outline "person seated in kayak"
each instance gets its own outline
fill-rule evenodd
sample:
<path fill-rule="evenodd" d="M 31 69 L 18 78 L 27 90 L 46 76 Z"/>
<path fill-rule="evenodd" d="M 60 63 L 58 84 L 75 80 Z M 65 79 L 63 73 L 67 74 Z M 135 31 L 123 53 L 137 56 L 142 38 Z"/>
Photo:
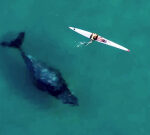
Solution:
<path fill-rule="evenodd" d="M 97 35 L 99 34 L 93 33 L 92 33 L 90 37 L 91 40 L 89 41 L 87 45 L 91 43 L 92 43 L 93 40 L 97 40 L 102 42 L 106 42 L 106 40 L 99 36 Z"/>
<path fill-rule="evenodd" d="M 90 37 L 91 40 L 85 45 L 90 45 L 88 44 L 92 43 L 93 40 L 97 40 L 98 36 L 98 34 L 94 33 L 92 33 Z"/>
<path fill-rule="evenodd" d="M 98 36 L 98 34 L 94 33 L 92 33 L 90 37 L 91 40 L 94 41 L 92 40 L 97 40 Z"/>

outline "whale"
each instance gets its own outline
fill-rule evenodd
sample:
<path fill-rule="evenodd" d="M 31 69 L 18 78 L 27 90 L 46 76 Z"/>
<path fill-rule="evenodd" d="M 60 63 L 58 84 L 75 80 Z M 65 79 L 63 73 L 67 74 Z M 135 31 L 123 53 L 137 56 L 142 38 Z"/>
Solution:
<path fill-rule="evenodd" d="M 24 41 L 25 36 L 25 32 L 20 32 L 15 39 L 14 39 L 10 41 L 4 41 L 0 43 L 0 45 L 4 47 L 8 47 L 17 49 L 20 53 L 25 63 L 30 75 L 34 86 L 38 89 L 44 91 L 48 93 L 57 99 L 61 100 L 63 104 L 69 104 L 73 106 L 77 106 L 79 105 L 78 100 L 78 98 L 73 94 L 72 93 L 68 87 L 66 82 L 61 74 L 58 69 L 53 68 L 42 62 L 33 57 L 32 55 L 26 54 L 22 47 L 22 45 Z"/>

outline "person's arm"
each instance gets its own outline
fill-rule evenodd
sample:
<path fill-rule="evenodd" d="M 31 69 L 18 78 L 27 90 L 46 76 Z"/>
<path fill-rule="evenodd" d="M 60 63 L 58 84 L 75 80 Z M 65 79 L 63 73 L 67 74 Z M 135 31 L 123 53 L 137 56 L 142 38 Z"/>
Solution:
<path fill-rule="evenodd" d="M 92 38 L 88 43 L 89 43 L 89 44 L 93 42 Z"/>
<path fill-rule="evenodd" d="M 94 40 L 90 40 L 86 45 L 86 46 L 92 43 L 93 41 Z"/>

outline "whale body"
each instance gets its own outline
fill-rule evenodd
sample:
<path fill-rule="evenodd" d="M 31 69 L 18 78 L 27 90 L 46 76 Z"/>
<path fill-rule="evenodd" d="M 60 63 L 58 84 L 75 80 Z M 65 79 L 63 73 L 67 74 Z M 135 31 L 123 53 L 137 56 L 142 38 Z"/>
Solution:
<path fill-rule="evenodd" d="M 78 101 L 77 97 L 73 95 L 67 86 L 67 84 L 63 78 L 61 74 L 57 69 L 50 67 L 43 63 L 37 60 L 32 56 L 25 53 L 21 46 L 22 46 L 24 39 L 25 36 L 25 32 L 20 32 L 17 37 L 17 38 L 9 42 L 2 42 L 1 45 L 5 47 L 11 47 L 15 48 L 19 50 L 24 61 L 27 66 L 27 70 L 28 69 L 34 84 L 37 88 L 43 91 L 46 91 L 50 94 L 58 99 L 59 99 L 65 104 L 78 105 Z"/>

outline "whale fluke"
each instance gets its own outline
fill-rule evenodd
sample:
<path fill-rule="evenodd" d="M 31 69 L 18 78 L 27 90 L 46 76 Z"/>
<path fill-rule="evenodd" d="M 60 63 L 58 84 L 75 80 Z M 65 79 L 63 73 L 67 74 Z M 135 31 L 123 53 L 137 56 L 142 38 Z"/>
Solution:
<path fill-rule="evenodd" d="M 13 41 L 7 42 L 5 41 L 0 43 L 2 46 L 7 47 L 12 47 L 20 49 L 22 44 L 24 40 L 25 34 L 25 32 L 20 32 L 16 38 L 17 39 L 11 40 Z"/>

